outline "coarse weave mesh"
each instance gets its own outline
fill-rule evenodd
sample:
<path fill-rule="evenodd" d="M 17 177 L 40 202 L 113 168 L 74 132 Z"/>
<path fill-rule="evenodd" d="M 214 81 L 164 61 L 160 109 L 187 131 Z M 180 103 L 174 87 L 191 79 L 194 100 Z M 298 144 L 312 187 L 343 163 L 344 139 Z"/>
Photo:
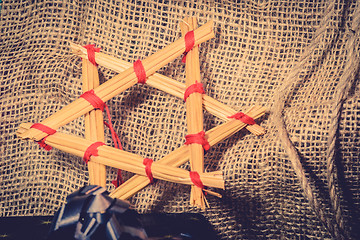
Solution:
<path fill-rule="evenodd" d="M 189 205 L 190 187 L 159 181 L 138 193 L 130 200 L 139 212 L 202 212 L 212 224 L 222 239 L 292 239 L 359 238 L 360 213 L 360 104 L 358 74 L 359 67 L 360 3 L 348 1 L 277 0 L 267 1 L 230 1 L 226 0 L 192 1 L 180 1 L 60 0 L 34 1 L 3 1 L 1 8 L 0 100 L 0 216 L 51 215 L 64 203 L 67 195 L 88 182 L 87 168 L 82 159 L 57 150 L 43 151 L 36 143 L 18 139 L 15 132 L 21 122 L 39 122 L 81 96 L 81 60 L 70 52 L 68 40 L 83 45 L 93 43 L 107 53 L 130 62 L 144 58 L 169 44 L 181 36 L 179 22 L 186 16 L 197 16 L 200 26 L 209 20 L 215 21 L 215 38 L 200 45 L 201 77 L 207 94 L 238 111 L 244 111 L 253 105 L 264 105 L 271 111 L 258 122 L 268 132 L 263 136 L 258 137 L 244 130 L 210 149 L 205 155 L 205 165 L 208 171 L 223 170 L 226 188 L 221 199 L 207 195 L 210 206 L 204 212 Z M 136 85 L 107 102 L 111 111 L 114 127 L 120 137 L 125 150 L 156 160 L 184 144 L 186 132 L 185 103 L 181 100 L 146 85 Z M 183 82 L 185 78 L 185 66 L 179 58 L 162 69 L 160 73 Z M 58 130 L 84 137 L 84 118 L 80 118 Z M 205 131 L 223 122 L 205 112 Z M 99 66 L 102 83 L 116 74 Z M 110 183 L 117 170 L 108 168 L 109 190 L 113 188 Z M 107 142 L 111 145 L 110 134 L 107 129 Z M 125 172 L 125 179 L 132 175 Z"/>

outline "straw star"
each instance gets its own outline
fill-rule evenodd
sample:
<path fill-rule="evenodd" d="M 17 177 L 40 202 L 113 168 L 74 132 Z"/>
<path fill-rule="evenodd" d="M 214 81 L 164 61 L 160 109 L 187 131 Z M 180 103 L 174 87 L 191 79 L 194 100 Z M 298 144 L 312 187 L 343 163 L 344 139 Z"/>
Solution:
<path fill-rule="evenodd" d="M 190 82 L 186 85 L 165 76 L 155 73 L 159 69 L 183 53 L 187 52 L 187 61 L 199 63 L 197 48 L 187 49 L 185 36 L 139 63 L 139 60 L 132 64 L 99 52 L 93 52 L 89 55 L 88 49 L 75 44 L 70 44 L 75 54 L 83 58 L 83 81 L 85 94 L 53 115 L 37 124 L 25 123 L 21 124 L 17 134 L 24 139 L 32 139 L 78 156 L 84 156 L 84 160 L 89 163 L 90 184 L 106 185 L 105 166 L 121 169 L 137 174 L 114 190 L 110 196 L 125 199 L 130 197 L 150 183 L 149 171 L 151 166 L 151 177 L 184 184 L 200 187 L 200 196 L 203 190 L 218 196 L 220 195 L 201 186 L 224 188 L 224 182 L 221 171 L 217 171 L 208 173 L 203 171 L 203 166 L 197 167 L 192 166 L 190 172 L 178 167 L 188 161 L 203 163 L 203 155 L 197 160 L 193 151 L 202 152 L 202 148 L 196 141 L 181 147 L 159 160 L 149 163 L 145 166 L 144 158 L 136 154 L 104 145 L 103 128 L 99 127 L 94 136 L 90 136 L 92 127 L 88 128 L 85 139 L 57 132 L 54 130 L 85 114 L 86 126 L 92 122 L 97 126 L 102 125 L 102 111 L 96 110 L 103 103 L 139 82 L 144 83 L 177 97 L 183 98 L 186 92 L 195 79 L 190 76 Z M 187 104 L 188 111 L 193 106 L 195 97 L 200 100 L 200 111 L 202 107 L 210 113 L 226 121 L 224 123 L 204 133 L 202 137 L 210 147 L 232 135 L 244 127 L 256 135 L 264 134 L 264 129 L 258 125 L 243 119 L 257 119 L 265 113 L 264 107 L 252 107 L 245 113 L 238 115 L 235 110 L 196 90 L 196 94 L 191 95 Z M 210 22 L 193 31 L 193 46 L 196 46 L 214 36 L 212 22 Z M 120 73 L 102 85 L 98 84 L 97 64 Z M 183 35 L 197 25 L 187 19 L 182 27 Z M 204 199 L 195 196 L 191 203 L 204 208 Z M 195 73 L 191 68 L 191 64 L 187 64 L 187 75 Z M 195 114 L 202 114 L 196 106 Z M 190 126 L 189 134 L 194 130 L 194 126 Z M 200 70 L 198 69 L 195 74 L 199 74 Z"/>

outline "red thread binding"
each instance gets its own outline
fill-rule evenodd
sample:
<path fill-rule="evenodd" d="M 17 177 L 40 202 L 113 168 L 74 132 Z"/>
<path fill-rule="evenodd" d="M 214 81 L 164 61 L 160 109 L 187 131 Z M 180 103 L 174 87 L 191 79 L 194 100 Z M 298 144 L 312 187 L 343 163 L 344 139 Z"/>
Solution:
<path fill-rule="evenodd" d="M 200 174 L 199 176 L 198 172 L 194 171 L 190 171 L 189 173 L 191 181 L 192 181 L 194 185 L 202 189 L 204 189 L 204 186 L 200 178 Z"/>
<path fill-rule="evenodd" d="M 153 182 L 153 176 L 151 170 L 151 166 L 153 162 L 153 160 L 148 158 L 146 158 L 143 161 L 144 166 L 145 164 L 145 170 L 146 174 L 149 179 L 151 185 Z"/>
<path fill-rule="evenodd" d="M 98 156 L 98 150 L 97 148 L 106 144 L 102 142 L 96 142 L 92 144 L 86 149 L 86 150 L 84 154 L 83 159 L 86 162 L 84 163 L 88 163 L 88 160 L 89 162 L 91 156 Z"/>
<path fill-rule="evenodd" d="M 140 83 L 145 84 L 146 82 L 146 72 L 141 61 L 142 60 L 138 60 L 133 63 L 134 71 L 138 79 L 138 83 Z"/>
<path fill-rule="evenodd" d="M 53 147 L 45 143 L 47 136 L 42 139 L 36 142 L 39 144 L 40 148 L 42 148 L 47 151 L 50 151 L 52 148 Z"/>
<path fill-rule="evenodd" d="M 185 63 L 186 61 L 186 56 L 189 51 L 194 47 L 195 41 L 194 35 L 194 31 L 190 31 L 188 32 L 187 32 L 184 38 L 185 40 L 185 52 L 183 53 L 184 55 L 182 59 L 182 62 Z"/>
<path fill-rule="evenodd" d="M 56 131 L 56 130 L 49 127 L 40 123 L 36 123 L 34 124 L 29 128 L 34 128 L 39 130 L 49 135 L 51 135 L 57 132 Z"/>
<path fill-rule="evenodd" d="M 87 101 L 96 109 L 100 109 L 102 111 L 104 110 L 104 106 L 105 104 L 102 100 L 101 98 L 100 98 L 95 94 L 93 89 L 90 90 L 82 94 L 80 97 L 85 99 Z"/>
<path fill-rule="evenodd" d="M 104 123 L 110 130 L 114 144 L 115 148 L 123 150 L 123 148 L 119 138 L 114 129 L 112 125 L 112 122 L 110 112 L 108 107 L 105 103 L 105 107 L 107 116 L 109 123 L 108 123 L 104 121 Z"/>
<path fill-rule="evenodd" d="M 256 124 L 255 120 L 251 117 L 241 112 L 239 112 L 231 116 L 228 116 L 228 118 L 236 118 L 234 119 L 239 120 L 246 124 L 251 125 L 252 125 Z"/>
<path fill-rule="evenodd" d="M 56 130 L 49 127 L 40 123 L 35 123 L 29 128 L 34 128 L 39 130 L 49 135 L 56 133 Z M 46 151 L 50 151 L 52 148 L 51 146 L 46 144 L 45 141 L 47 137 L 47 136 L 42 139 L 36 142 L 39 144 L 40 148 L 44 148 Z"/>
<path fill-rule="evenodd" d="M 196 80 L 196 83 L 191 85 L 185 90 L 184 96 L 184 100 L 186 103 L 187 98 L 193 93 L 197 92 L 198 93 L 205 94 L 205 93 L 202 83 L 198 83 Z"/>
<path fill-rule="evenodd" d="M 100 52 L 101 48 L 96 48 L 94 44 L 90 44 L 83 46 L 83 47 L 87 49 L 88 60 L 94 65 L 96 66 L 98 65 L 95 60 L 95 52 Z"/>
<path fill-rule="evenodd" d="M 108 123 L 104 121 L 104 123 L 110 130 L 112 137 L 113 143 L 114 141 L 114 146 L 115 148 L 123 150 L 120 140 L 113 127 L 111 121 L 111 119 L 108 107 L 105 104 L 107 114 L 109 121 L 109 123 Z M 122 171 L 123 170 L 119 169 L 117 171 L 117 176 L 115 180 L 112 180 L 112 183 L 115 187 L 116 188 L 121 185 L 124 181 L 123 182 Z"/>
<path fill-rule="evenodd" d="M 120 140 L 113 127 L 111 118 L 110 111 L 107 105 L 105 103 L 105 107 L 107 116 L 109 123 L 108 123 L 104 121 L 104 123 L 109 129 L 111 133 L 112 139 L 114 143 L 114 146 L 115 148 L 123 150 L 123 148 Z M 112 183 L 115 187 L 116 188 L 120 186 L 124 181 L 122 175 L 122 171 L 123 170 L 119 169 L 117 171 L 117 176 L 115 180 L 112 180 Z"/>
<path fill-rule="evenodd" d="M 200 144 L 202 145 L 205 151 L 209 150 L 210 149 L 210 145 L 208 141 L 205 138 L 205 133 L 206 132 L 202 131 L 196 134 L 190 134 L 185 136 L 186 141 L 185 144 L 187 145 L 195 143 Z"/>
<path fill-rule="evenodd" d="M 112 124 L 110 113 L 109 109 L 105 103 L 95 94 L 93 89 L 92 89 L 79 96 L 81 97 L 88 101 L 95 109 L 100 109 L 102 112 L 106 107 L 107 118 L 108 116 L 109 123 L 104 122 L 104 124 L 108 127 L 109 127 L 111 133 L 115 148 L 122 149 L 122 146 L 120 140 L 113 127 Z M 116 187 L 123 183 L 122 177 L 121 174 L 121 169 L 118 169 L 117 178 L 117 179 L 112 181 L 112 182 L 115 186 Z"/>
<path fill-rule="evenodd" d="M 115 187 L 116 188 L 120 186 L 123 182 L 122 173 L 121 169 L 118 169 L 117 176 L 118 177 L 114 180 L 112 180 L 112 183 Z"/>

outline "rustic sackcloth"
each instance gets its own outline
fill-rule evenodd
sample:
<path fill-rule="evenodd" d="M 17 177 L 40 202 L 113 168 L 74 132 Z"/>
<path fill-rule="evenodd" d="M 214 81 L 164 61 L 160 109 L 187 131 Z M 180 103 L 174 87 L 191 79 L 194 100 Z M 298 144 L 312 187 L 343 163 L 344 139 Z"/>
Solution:
<path fill-rule="evenodd" d="M 221 0 L 195 1 L 173 0 L 168 1 L 68 0 L 5 1 L 1 5 L 0 32 L 0 114 L 0 216 L 51 215 L 64 203 L 66 196 L 88 182 L 87 167 L 82 159 L 58 150 L 44 151 L 34 142 L 18 139 L 15 133 L 21 122 L 39 122 L 81 96 L 81 60 L 70 51 L 68 40 L 82 45 L 95 44 L 104 52 L 130 62 L 145 58 L 179 38 L 181 34 L 179 23 L 185 16 L 196 16 L 200 25 L 212 19 L 215 23 L 215 38 L 200 45 L 201 77 L 207 94 L 238 111 L 244 111 L 253 105 L 264 105 L 270 110 L 258 123 L 266 129 L 266 135 L 258 137 L 244 130 L 210 149 L 205 155 L 205 166 L 208 171 L 223 170 L 226 189 L 221 192 L 223 198 L 206 196 L 211 207 L 203 211 L 189 205 L 190 187 L 161 181 L 149 186 L 130 199 L 139 213 L 154 212 L 178 213 L 183 212 L 202 212 L 223 239 L 359 239 L 360 175 L 360 114 L 359 63 L 360 1 L 268 0 L 245 0 L 237 1 Z M 184 144 L 186 132 L 186 109 L 183 101 L 146 85 L 138 84 L 108 101 L 115 129 L 119 135 L 125 150 L 156 160 Z M 180 58 L 158 71 L 182 83 L 185 78 L 185 67 Z M 84 137 L 84 118 L 80 118 L 63 127 L 59 131 Z M 205 112 L 205 131 L 223 122 Z M 102 83 L 116 74 L 100 65 L 99 69 Z M 111 180 L 115 178 L 116 170 L 108 168 L 108 189 L 112 190 Z M 106 130 L 107 144 L 111 146 L 111 134 Z M 132 174 L 124 173 L 126 179 Z"/>

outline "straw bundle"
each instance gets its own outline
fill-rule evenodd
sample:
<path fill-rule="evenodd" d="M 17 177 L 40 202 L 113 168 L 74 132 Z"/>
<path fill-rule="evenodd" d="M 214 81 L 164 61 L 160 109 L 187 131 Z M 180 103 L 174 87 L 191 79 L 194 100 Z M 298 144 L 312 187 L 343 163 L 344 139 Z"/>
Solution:
<path fill-rule="evenodd" d="M 85 121 L 85 139 L 93 141 L 105 142 L 104 134 L 104 130 L 103 115 L 101 109 L 95 109 L 87 113 L 86 113 L 84 117 Z M 97 66 L 93 65 L 88 59 L 82 58 L 82 68 L 83 76 L 82 74 L 83 86 L 83 91 L 85 92 L 95 88 L 99 86 L 99 78 Z M 106 169 L 105 165 L 104 165 L 90 161 L 88 164 L 89 178 L 90 184 L 106 187 Z"/>
<path fill-rule="evenodd" d="M 196 134 L 204 130 L 203 129 L 202 94 L 195 92 L 190 94 L 186 101 L 187 120 L 187 124 L 188 134 Z M 201 83 L 199 56 L 199 51 L 197 46 L 195 46 L 186 54 L 186 81 L 185 83 L 187 88 L 196 83 Z M 190 154 L 189 158 L 190 164 L 191 171 L 204 172 L 204 153 L 203 146 L 199 144 L 190 144 Z M 190 203 L 205 209 L 206 200 L 201 188 L 196 186 L 191 186 Z M 196 18 L 185 18 L 180 24 L 181 31 L 183 36 L 190 31 L 194 30 L 197 26 L 197 22 Z"/>
<path fill-rule="evenodd" d="M 146 176 L 143 163 L 144 158 L 138 155 L 104 145 L 97 148 L 98 150 L 97 156 L 93 155 L 90 161 L 112 167 L 125 170 L 140 175 Z M 57 132 L 56 133 L 47 137 L 45 143 L 51 146 L 76 156 L 83 157 L 89 146 L 96 142 L 70 135 Z M 154 162 L 151 167 L 154 178 L 172 182 L 190 185 L 193 184 L 190 178 L 188 171 L 156 162 Z M 217 172 L 203 173 L 199 173 L 201 180 L 206 186 L 224 189 L 224 183 L 221 172 L 215 171 Z M 16 134 L 21 135 L 31 128 L 32 123 L 22 123 L 19 128 Z"/>

